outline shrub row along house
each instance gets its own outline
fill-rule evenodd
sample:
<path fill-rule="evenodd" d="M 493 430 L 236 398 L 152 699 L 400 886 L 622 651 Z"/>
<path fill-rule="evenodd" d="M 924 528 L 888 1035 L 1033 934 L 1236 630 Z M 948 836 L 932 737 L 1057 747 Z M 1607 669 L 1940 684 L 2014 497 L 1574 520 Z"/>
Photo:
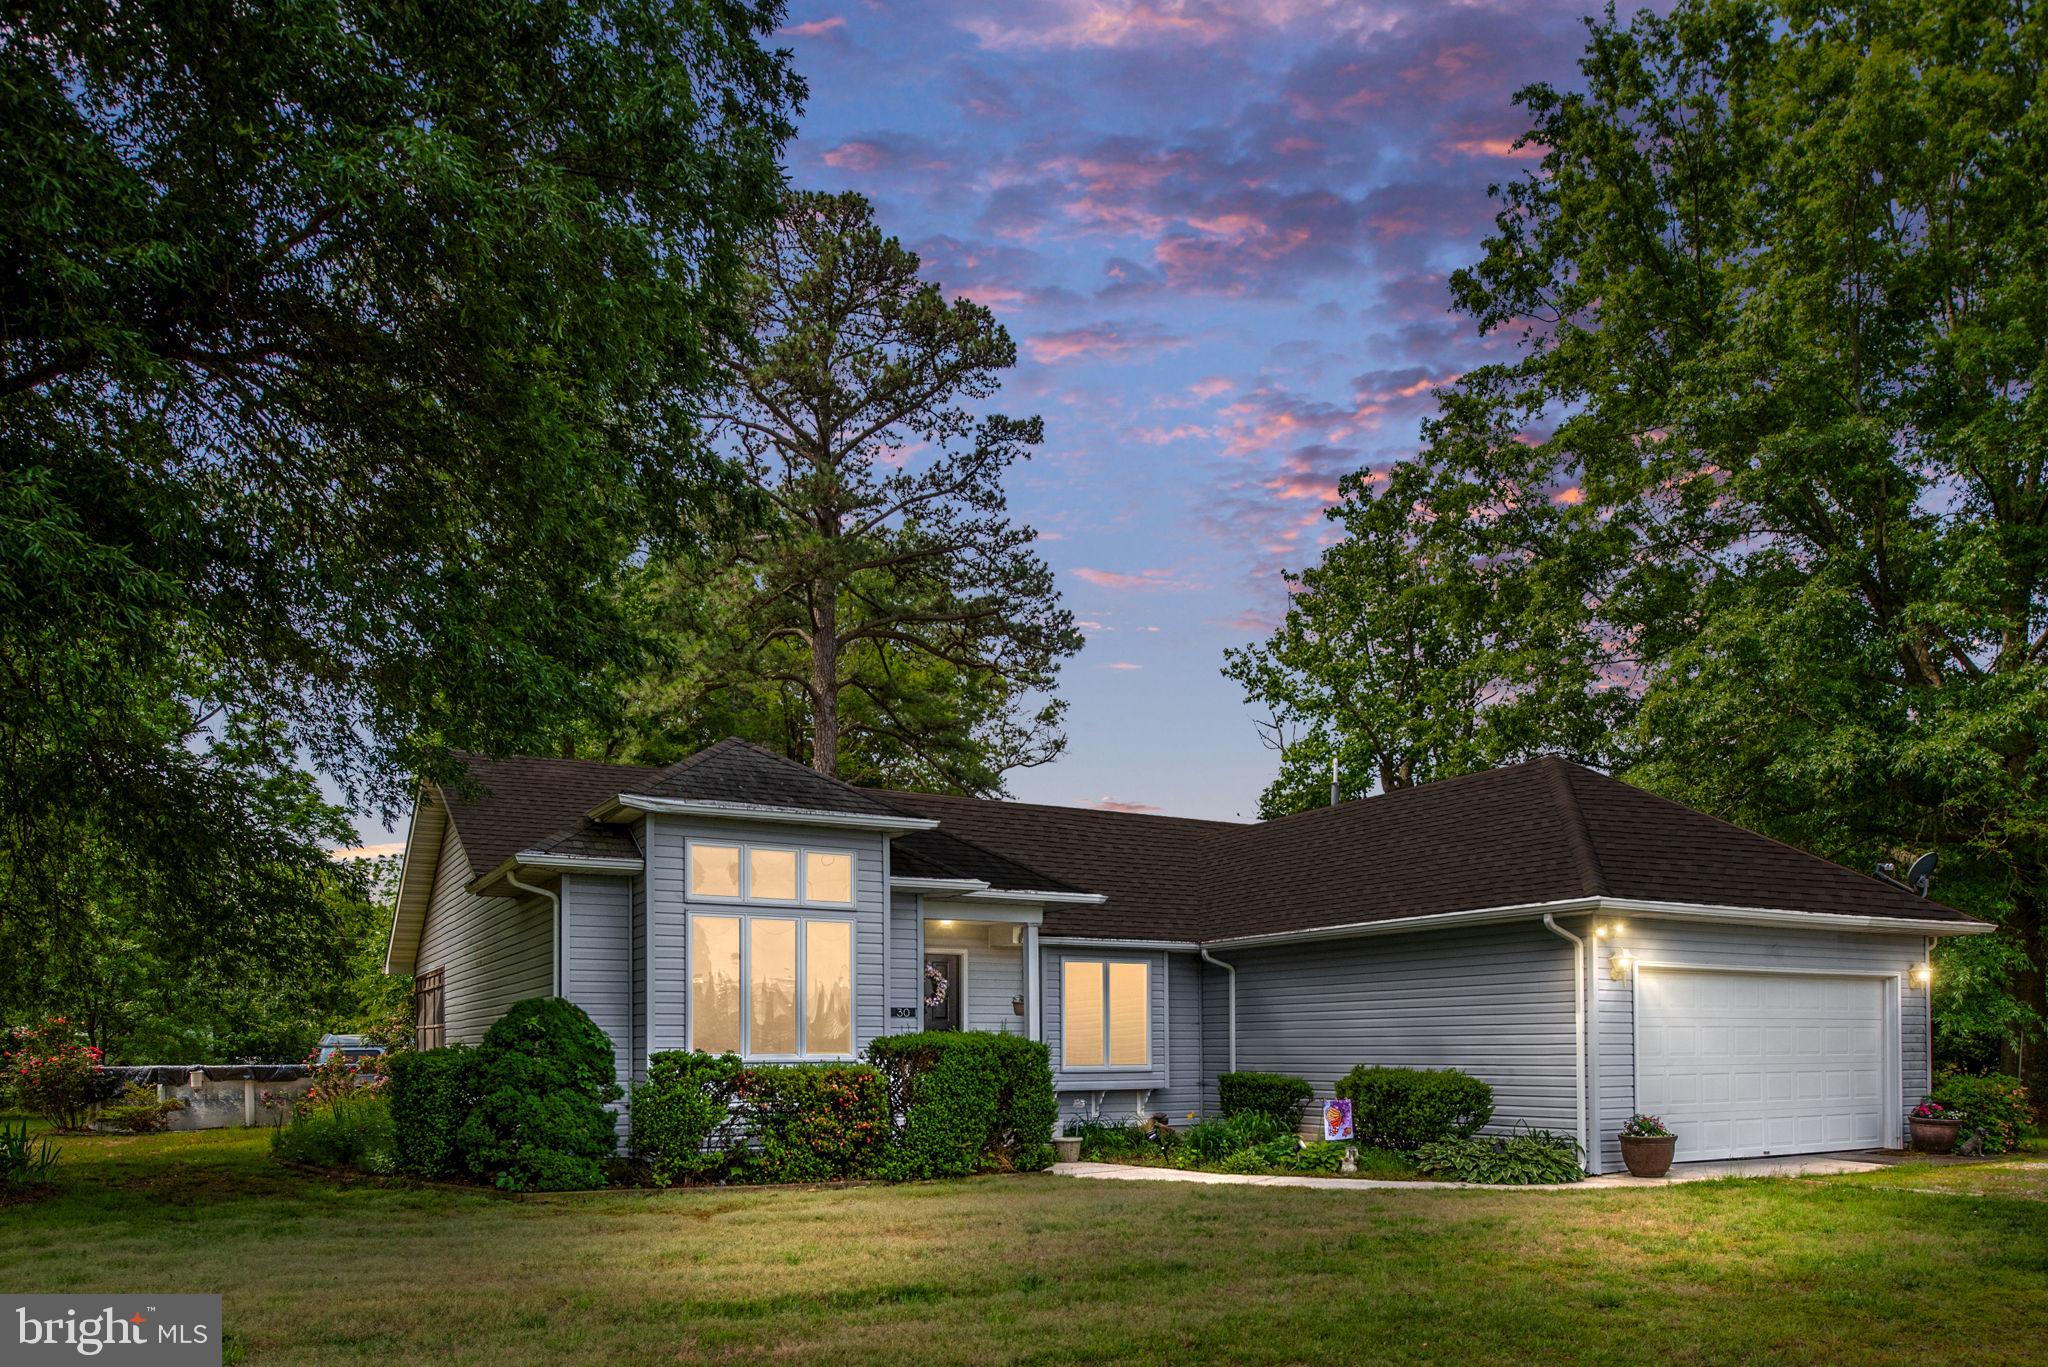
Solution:
<path fill-rule="evenodd" d="M 1658 1113 L 1680 1134 L 1680 1160 L 1894 1145 L 1931 1076 L 1927 960 L 1933 937 L 1991 929 L 1964 914 L 1561 760 L 1544 759 L 1261 823 L 1234 823 L 855 788 L 736 740 L 661 769 L 539 757 L 472 761 L 467 784 L 421 791 L 410 828 L 387 969 L 417 975 L 422 1044 L 475 1041 L 514 1001 L 553 994 L 575 1001 L 612 1037 L 621 1079 L 643 1079 L 650 1054 L 688 1048 L 774 1061 L 848 1060 L 879 1036 L 932 1028 L 1013 1032 L 1048 1044 L 1063 1117 L 1214 1114 L 1219 1073 L 1253 1068 L 1303 1076 L 1323 1095 L 1356 1063 L 1465 1069 L 1495 1088 L 1497 1129 L 1522 1124 L 1579 1136 L 1595 1173 L 1619 1166 L 1615 1131 L 1632 1112 Z"/>

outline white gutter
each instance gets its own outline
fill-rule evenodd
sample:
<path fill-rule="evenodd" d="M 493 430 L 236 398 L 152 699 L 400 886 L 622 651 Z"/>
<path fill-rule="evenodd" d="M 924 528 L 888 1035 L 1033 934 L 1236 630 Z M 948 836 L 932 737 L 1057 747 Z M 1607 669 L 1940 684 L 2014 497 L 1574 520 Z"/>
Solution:
<path fill-rule="evenodd" d="M 622 807 L 645 812 L 802 825 L 889 832 L 908 832 L 935 829 L 939 824 L 938 820 L 886 814 L 852 813 L 800 809 L 737 802 L 677 799 L 621 793 L 615 800 L 595 810 L 593 816 Z"/>
<path fill-rule="evenodd" d="M 1219 947 L 1246 947 L 1402 933 L 1443 927 L 1502 922 L 1558 914 L 1594 913 L 1685 920 L 1721 921 L 1815 930 L 1847 929 L 1917 935 L 1982 934 L 1997 929 L 1989 923 L 1825 913 L 1597 897 L 1584 897 L 1537 903 L 1521 904 L 1247 936 L 1225 937 L 1209 942 Z"/>
<path fill-rule="evenodd" d="M 1236 971 L 1233 966 L 1216 959 L 1205 946 L 1198 951 L 1203 961 L 1223 969 L 1227 973 L 1229 986 L 1228 999 L 1228 1053 L 1229 1071 L 1237 1072 L 1237 996 Z"/>
<path fill-rule="evenodd" d="M 552 912 L 551 920 L 554 929 L 553 978 L 553 995 L 559 997 L 563 995 L 565 965 L 563 961 L 564 933 L 560 898 L 558 894 L 542 887 L 522 882 L 515 872 L 508 870 L 504 875 L 508 883 L 516 889 L 547 898 L 551 904 Z"/>
<path fill-rule="evenodd" d="M 990 885 L 983 880 L 964 878 L 929 878 L 892 875 L 887 882 L 892 890 L 928 893 L 971 893 L 987 890 Z"/>
<path fill-rule="evenodd" d="M 1575 1093 L 1578 1135 L 1584 1162 L 1591 1164 L 1595 1161 L 1592 1155 L 1587 1106 L 1586 1035 L 1587 1016 L 1586 999 L 1587 976 L 1584 956 L 1585 940 L 1557 925 L 1552 913 L 1546 912 L 1541 919 L 1544 927 L 1573 945 Z"/>
<path fill-rule="evenodd" d="M 989 887 L 982 890 L 965 893 L 962 900 L 996 900 L 1071 905 L 1102 905 L 1107 899 L 1105 894 L 1000 889 Z"/>
<path fill-rule="evenodd" d="M 1122 939 L 1110 937 L 1042 936 L 1041 944 L 1059 946 L 1194 953 L 1201 949 L 1200 943 L 1192 941 Z"/>

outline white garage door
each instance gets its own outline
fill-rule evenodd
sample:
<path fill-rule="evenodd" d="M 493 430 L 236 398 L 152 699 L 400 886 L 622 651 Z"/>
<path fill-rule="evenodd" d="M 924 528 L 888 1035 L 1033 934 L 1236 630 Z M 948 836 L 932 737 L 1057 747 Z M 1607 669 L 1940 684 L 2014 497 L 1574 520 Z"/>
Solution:
<path fill-rule="evenodd" d="M 1887 1059 L 1885 985 L 1881 979 L 1643 968 L 1637 982 L 1638 1110 L 1661 1117 L 1678 1136 L 1678 1161 L 1879 1147 L 1887 1141 Z"/>

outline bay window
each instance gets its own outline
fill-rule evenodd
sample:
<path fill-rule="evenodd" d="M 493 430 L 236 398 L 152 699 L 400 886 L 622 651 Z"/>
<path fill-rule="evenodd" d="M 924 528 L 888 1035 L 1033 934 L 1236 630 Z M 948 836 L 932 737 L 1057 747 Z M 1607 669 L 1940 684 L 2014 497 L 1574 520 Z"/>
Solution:
<path fill-rule="evenodd" d="M 691 1048 L 708 1052 L 734 1052 L 750 1057 L 841 1058 L 853 1055 L 853 925 L 847 920 L 690 914 L 690 996 L 688 1006 Z"/>
<path fill-rule="evenodd" d="M 1143 1068 L 1150 1067 L 1151 1005 L 1148 962 L 1065 959 L 1062 964 L 1061 985 L 1062 1066 L 1069 1069 L 1092 1068 Z"/>

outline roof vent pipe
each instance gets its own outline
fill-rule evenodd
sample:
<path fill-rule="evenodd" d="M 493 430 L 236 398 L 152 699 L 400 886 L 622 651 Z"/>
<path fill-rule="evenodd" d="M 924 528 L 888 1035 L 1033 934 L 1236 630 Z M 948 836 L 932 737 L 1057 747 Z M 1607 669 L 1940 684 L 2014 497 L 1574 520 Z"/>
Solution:
<path fill-rule="evenodd" d="M 1334 750 L 1331 760 L 1330 804 L 1333 808 L 1339 804 L 1339 758 Z"/>
<path fill-rule="evenodd" d="M 1236 971 L 1233 966 L 1213 957 L 1207 948 L 1199 949 L 1199 957 L 1204 961 L 1227 972 L 1229 985 L 1228 996 L 1228 1051 L 1229 1071 L 1237 1072 L 1237 997 Z"/>

